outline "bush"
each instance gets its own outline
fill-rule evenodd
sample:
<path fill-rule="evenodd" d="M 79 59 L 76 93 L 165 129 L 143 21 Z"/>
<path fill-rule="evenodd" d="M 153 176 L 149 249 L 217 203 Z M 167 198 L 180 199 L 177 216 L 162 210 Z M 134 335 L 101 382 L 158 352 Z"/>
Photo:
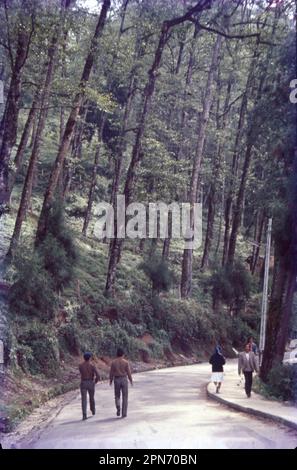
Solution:
<path fill-rule="evenodd" d="M 232 339 L 232 344 L 237 347 L 242 347 L 246 343 L 247 339 L 251 336 L 255 338 L 257 337 L 256 331 L 252 329 L 244 319 L 243 317 L 238 316 L 231 318 L 231 321 L 227 330 L 227 336 Z"/>
<path fill-rule="evenodd" d="M 16 272 L 16 280 L 10 292 L 10 308 L 13 313 L 39 317 L 42 320 L 47 320 L 52 318 L 57 304 L 57 293 L 70 283 L 73 278 L 74 268 L 77 257 L 76 249 L 72 240 L 72 236 L 67 230 L 64 224 L 63 211 L 59 205 L 55 205 L 50 215 L 47 230 L 47 235 L 45 239 L 33 253 L 29 253 L 20 248 L 14 260 L 14 265 Z"/>
<path fill-rule="evenodd" d="M 107 321 L 103 321 L 99 329 L 98 347 L 98 353 L 105 354 L 110 356 L 114 356 L 118 347 L 122 347 L 127 354 L 132 358 L 137 358 L 140 350 L 146 346 L 141 341 L 136 338 L 130 336 L 121 326 L 117 321 L 112 324 Z"/>
<path fill-rule="evenodd" d="M 168 263 L 161 259 L 152 258 L 152 259 L 142 263 L 139 266 L 140 269 L 142 269 L 152 282 L 152 288 L 153 292 L 168 291 L 171 287 L 174 281 L 174 276 L 173 271 L 169 270 Z"/>
<path fill-rule="evenodd" d="M 78 332 L 77 324 L 69 323 L 60 327 L 58 334 L 59 347 L 63 352 L 67 351 L 70 353 L 78 355 L 81 349 L 81 344 Z"/>
<path fill-rule="evenodd" d="M 72 235 L 68 228 L 66 227 L 64 219 L 64 214 L 62 205 L 57 202 L 52 208 L 48 222 L 47 233 L 45 238 L 38 248 L 38 251 L 43 259 L 44 268 L 51 276 L 56 290 L 69 284 L 73 277 L 74 269 L 78 256 L 77 250 L 74 243 Z"/>
<path fill-rule="evenodd" d="M 186 352 L 190 352 L 191 348 L 200 345 L 209 343 L 214 341 L 215 335 L 209 314 L 205 311 L 193 300 L 176 300 L 162 299 L 162 301 L 157 299 L 154 303 L 155 315 L 159 321 L 154 324 L 160 329 L 165 330 L 171 343 L 179 344 L 182 349 Z"/>
<path fill-rule="evenodd" d="M 244 265 L 238 261 L 231 265 L 227 265 L 223 267 L 219 267 L 212 276 L 210 281 L 212 288 L 214 307 L 220 300 L 231 307 L 234 307 L 237 313 L 244 304 L 245 300 L 249 298 L 251 290 L 251 276 Z"/>
<path fill-rule="evenodd" d="M 9 300 L 10 310 L 15 314 L 19 315 L 36 316 L 43 320 L 47 320 L 53 317 L 55 308 L 57 304 L 57 299 L 54 290 L 53 280 L 44 269 L 43 261 L 39 253 L 34 253 L 30 255 L 20 255 L 21 249 L 18 255 L 15 259 L 14 262 L 17 273 L 17 280 L 10 290 Z"/>
<path fill-rule="evenodd" d="M 269 393 L 273 396 L 280 399 L 285 400 L 290 400 L 297 401 L 297 364 L 291 365 L 287 365 L 280 364 L 273 366 L 267 377 L 267 382 L 266 386 Z"/>
<path fill-rule="evenodd" d="M 15 348 L 15 352 L 18 364 L 23 370 L 27 370 L 33 374 L 43 374 L 46 376 L 55 376 L 59 368 L 59 347 L 57 338 L 55 332 L 48 327 L 34 321 L 21 324 L 16 329 L 16 337 L 18 342 Z"/>

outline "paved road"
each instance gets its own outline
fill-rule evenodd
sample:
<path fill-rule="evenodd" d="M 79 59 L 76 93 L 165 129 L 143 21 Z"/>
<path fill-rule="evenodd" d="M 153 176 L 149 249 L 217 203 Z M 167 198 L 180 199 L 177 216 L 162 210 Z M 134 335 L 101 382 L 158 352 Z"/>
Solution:
<path fill-rule="evenodd" d="M 228 409 L 206 398 L 205 386 L 209 378 L 209 366 L 205 364 L 191 366 L 179 367 L 153 371 L 134 375 L 135 385 L 130 390 L 128 415 L 126 419 L 116 418 L 112 390 L 107 383 L 97 385 L 96 390 L 97 414 L 86 421 L 81 421 L 80 395 L 65 406 L 52 422 L 41 434 L 38 440 L 29 447 L 54 449 L 65 448 L 125 449 L 138 448 L 148 449 L 161 448 L 191 448 L 195 449 L 212 448 L 295 448 L 297 444 L 297 433 L 284 427 L 279 426 L 265 420 L 260 420 Z M 229 370 L 235 366 L 230 364 Z"/>

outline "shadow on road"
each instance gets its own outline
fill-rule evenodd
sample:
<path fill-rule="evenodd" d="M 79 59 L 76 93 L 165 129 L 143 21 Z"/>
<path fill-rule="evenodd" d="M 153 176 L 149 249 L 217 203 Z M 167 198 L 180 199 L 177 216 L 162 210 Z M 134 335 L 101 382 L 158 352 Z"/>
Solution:
<path fill-rule="evenodd" d="M 93 421 L 90 421 L 96 424 L 112 422 L 113 421 L 118 421 L 122 418 L 114 417 L 103 419 L 92 419 L 93 418 L 95 417 L 91 416 L 87 419 L 88 423 L 90 418 Z M 62 426 L 80 423 L 84 423 L 84 421 L 80 419 L 80 420 L 71 421 L 65 422 L 60 423 L 61 427 Z"/>

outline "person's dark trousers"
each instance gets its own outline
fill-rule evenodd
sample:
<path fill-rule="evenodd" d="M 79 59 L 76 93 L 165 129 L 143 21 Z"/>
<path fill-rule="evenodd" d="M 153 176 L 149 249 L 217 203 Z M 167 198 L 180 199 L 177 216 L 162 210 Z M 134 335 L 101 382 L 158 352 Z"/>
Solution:
<path fill-rule="evenodd" d="M 122 395 L 122 417 L 126 417 L 127 415 L 128 401 L 128 381 L 127 377 L 123 376 L 124 377 L 115 377 L 114 380 L 115 402 L 118 413 L 120 412 L 121 406 L 121 393 Z"/>
<path fill-rule="evenodd" d="M 95 393 L 95 384 L 93 380 L 83 380 L 80 387 L 81 391 L 82 409 L 83 418 L 87 418 L 87 392 L 89 395 L 90 405 L 90 409 L 93 414 L 95 414 L 95 401 L 94 397 Z"/>
<path fill-rule="evenodd" d="M 253 372 L 251 371 L 244 371 L 245 381 L 245 391 L 248 397 L 251 395 L 252 384 L 253 380 Z"/>

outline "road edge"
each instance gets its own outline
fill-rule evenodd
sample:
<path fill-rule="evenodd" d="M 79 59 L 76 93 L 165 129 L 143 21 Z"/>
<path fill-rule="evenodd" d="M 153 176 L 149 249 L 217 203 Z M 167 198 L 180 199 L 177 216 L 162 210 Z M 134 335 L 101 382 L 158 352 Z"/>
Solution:
<path fill-rule="evenodd" d="M 296 431 L 297 429 L 297 423 L 294 422 L 280 416 L 268 413 L 254 408 L 242 406 L 231 401 L 223 398 L 212 392 L 209 389 L 211 382 L 209 382 L 206 387 L 207 397 L 218 402 L 219 403 L 236 410 L 242 412 L 259 417 L 271 420 L 279 424 L 285 425 Z"/>

